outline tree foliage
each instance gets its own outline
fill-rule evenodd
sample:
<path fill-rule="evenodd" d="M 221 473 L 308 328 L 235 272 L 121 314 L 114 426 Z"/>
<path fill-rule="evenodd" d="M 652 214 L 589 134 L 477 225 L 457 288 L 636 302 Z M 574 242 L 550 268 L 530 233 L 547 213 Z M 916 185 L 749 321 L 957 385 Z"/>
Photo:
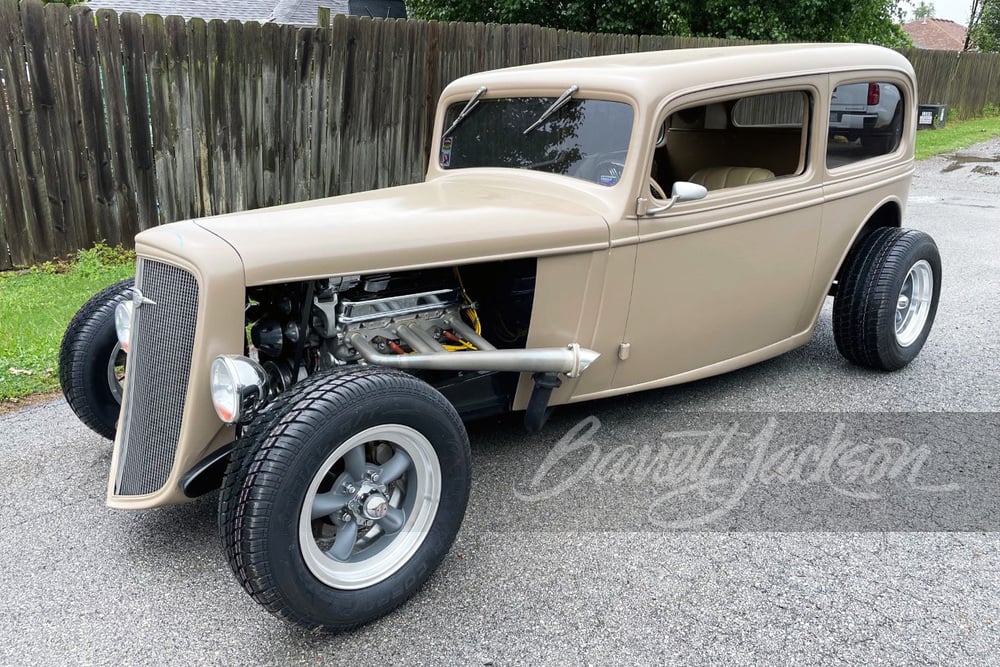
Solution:
<path fill-rule="evenodd" d="M 407 5 L 412 17 L 452 21 L 479 21 L 501 23 L 528 23 L 576 31 L 635 34 L 659 34 L 773 41 L 855 41 L 897 46 L 909 44 L 909 40 L 898 25 L 904 15 L 897 0 L 655 0 L 621 0 L 614 2 L 600 2 L 596 0 L 408 0 Z"/>
<path fill-rule="evenodd" d="M 913 15 L 915 20 L 920 20 L 926 18 L 935 16 L 936 11 L 933 2 L 929 3 L 929 4 L 922 1 L 913 9 Z"/>
<path fill-rule="evenodd" d="M 1000 52 L 1000 0 L 974 0 L 972 7 L 972 12 L 970 20 L 966 48 L 972 48 L 986 52 Z"/>

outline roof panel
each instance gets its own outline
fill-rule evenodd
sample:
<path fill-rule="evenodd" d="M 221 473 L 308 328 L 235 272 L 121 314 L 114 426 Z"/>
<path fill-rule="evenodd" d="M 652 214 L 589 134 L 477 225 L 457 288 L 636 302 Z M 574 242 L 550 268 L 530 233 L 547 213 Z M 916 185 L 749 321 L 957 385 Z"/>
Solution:
<path fill-rule="evenodd" d="M 448 85 L 451 91 L 473 90 L 482 85 L 499 88 L 526 88 L 533 87 L 559 89 L 575 84 L 584 89 L 613 90 L 629 94 L 641 102 L 659 99 L 675 91 L 759 77 L 784 76 L 865 67 L 900 70 L 913 76 L 910 62 L 899 53 L 882 47 L 854 44 L 782 44 L 657 51 L 556 61 L 510 68 L 465 76 Z"/>

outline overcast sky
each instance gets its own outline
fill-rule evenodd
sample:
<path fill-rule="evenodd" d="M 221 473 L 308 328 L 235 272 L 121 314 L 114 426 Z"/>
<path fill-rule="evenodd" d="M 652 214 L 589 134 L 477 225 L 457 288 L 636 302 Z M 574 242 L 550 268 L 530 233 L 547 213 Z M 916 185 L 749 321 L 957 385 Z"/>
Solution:
<path fill-rule="evenodd" d="M 933 4 L 935 11 L 934 16 L 938 18 L 951 20 L 962 25 L 967 25 L 971 10 L 972 0 L 924 0 L 929 4 Z M 904 0 L 900 3 L 907 11 L 906 20 L 912 20 L 912 8 L 919 4 L 919 0 L 915 2 Z"/>

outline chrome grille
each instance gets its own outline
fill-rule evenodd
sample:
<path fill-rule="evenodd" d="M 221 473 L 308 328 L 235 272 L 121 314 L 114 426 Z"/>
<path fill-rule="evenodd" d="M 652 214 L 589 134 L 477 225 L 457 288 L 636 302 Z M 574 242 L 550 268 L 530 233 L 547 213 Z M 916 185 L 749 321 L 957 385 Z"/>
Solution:
<path fill-rule="evenodd" d="M 115 489 L 117 495 L 129 496 L 153 493 L 163 487 L 169 476 L 178 442 L 189 379 L 199 295 L 197 281 L 189 271 L 159 262 L 140 259 L 135 284 L 149 302 L 136 308 L 132 328 L 131 350 L 127 370 L 127 390 L 122 412 L 119 461 Z"/>

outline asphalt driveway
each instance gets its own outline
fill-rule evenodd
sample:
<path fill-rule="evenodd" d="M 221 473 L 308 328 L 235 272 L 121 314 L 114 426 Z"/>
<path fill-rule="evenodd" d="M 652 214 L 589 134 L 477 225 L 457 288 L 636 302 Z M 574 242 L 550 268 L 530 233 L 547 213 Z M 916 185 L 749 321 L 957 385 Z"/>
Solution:
<path fill-rule="evenodd" d="M 931 232 L 943 253 L 944 287 L 935 328 L 920 358 L 898 374 L 869 373 L 850 366 L 835 352 L 827 307 L 813 342 L 776 360 L 695 384 L 559 410 L 542 435 L 524 436 L 515 420 L 480 422 L 471 427 L 475 481 L 467 520 L 445 564 L 413 600 L 383 620 L 345 636 L 312 636 L 289 628 L 257 607 L 233 581 L 216 540 L 214 495 L 189 505 L 141 513 L 111 511 L 103 503 L 111 446 L 81 426 L 61 399 L 0 417 L 0 664 L 363 664 L 438 663 L 461 664 L 564 663 L 928 662 L 994 664 L 1000 645 L 1000 556 L 996 491 L 1000 396 L 1000 140 L 963 151 L 964 159 L 938 158 L 919 163 L 905 225 Z M 859 442 L 873 434 L 914 447 L 911 454 L 887 453 L 901 467 L 859 468 L 858 475 L 785 466 L 803 446 L 849 437 Z M 660 446 L 690 438 L 692 451 L 722 452 L 711 465 L 651 462 Z M 755 456 L 758 447 L 785 446 L 789 456 Z"/>

